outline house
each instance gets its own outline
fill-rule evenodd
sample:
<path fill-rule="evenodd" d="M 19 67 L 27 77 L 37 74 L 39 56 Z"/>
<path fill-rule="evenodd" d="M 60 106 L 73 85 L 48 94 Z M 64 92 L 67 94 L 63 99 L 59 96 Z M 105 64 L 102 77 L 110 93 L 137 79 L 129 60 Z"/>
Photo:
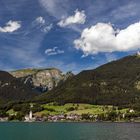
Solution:
<path fill-rule="evenodd" d="M 135 111 L 132 109 L 129 110 L 130 113 L 134 113 Z"/>

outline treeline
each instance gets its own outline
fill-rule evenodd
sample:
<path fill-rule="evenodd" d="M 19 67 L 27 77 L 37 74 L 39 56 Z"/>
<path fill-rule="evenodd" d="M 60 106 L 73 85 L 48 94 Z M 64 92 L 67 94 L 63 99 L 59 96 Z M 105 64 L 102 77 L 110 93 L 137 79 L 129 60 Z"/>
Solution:
<path fill-rule="evenodd" d="M 140 112 L 134 112 L 132 113 L 128 112 L 124 114 L 123 114 L 119 112 L 119 113 L 114 111 L 110 111 L 112 112 L 103 113 L 96 115 L 95 116 L 90 114 L 82 114 L 82 120 L 95 121 L 111 121 L 113 122 L 118 121 L 131 121 L 140 120 Z"/>
<path fill-rule="evenodd" d="M 10 102 L 10 103 L 3 105 L 2 103 L 0 106 L 0 116 L 1 118 L 8 117 L 8 120 L 24 120 L 25 115 L 29 114 L 30 111 L 34 112 L 33 113 L 42 111 L 43 110 L 45 109 L 39 104 L 34 104 L 32 108 L 31 107 L 30 103 L 18 103 Z M 9 110 L 13 110 L 14 113 L 12 114 L 8 113 Z"/>

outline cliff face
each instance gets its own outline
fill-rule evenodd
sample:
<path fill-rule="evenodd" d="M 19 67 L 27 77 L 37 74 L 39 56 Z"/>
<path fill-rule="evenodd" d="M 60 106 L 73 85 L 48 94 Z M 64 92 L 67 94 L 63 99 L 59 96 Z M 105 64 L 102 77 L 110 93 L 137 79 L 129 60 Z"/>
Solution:
<path fill-rule="evenodd" d="M 37 89 L 38 91 L 42 92 L 53 89 L 55 87 L 59 84 L 60 81 L 64 81 L 68 78 L 72 76 L 73 76 L 73 74 L 69 72 L 70 73 L 64 74 L 59 70 L 54 68 L 50 68 L 52 69 L 27 69 L 21 70 L 10 72 L 14 77 L 21 79 L 24 83 L 29 85 L 33 88 Z"/>

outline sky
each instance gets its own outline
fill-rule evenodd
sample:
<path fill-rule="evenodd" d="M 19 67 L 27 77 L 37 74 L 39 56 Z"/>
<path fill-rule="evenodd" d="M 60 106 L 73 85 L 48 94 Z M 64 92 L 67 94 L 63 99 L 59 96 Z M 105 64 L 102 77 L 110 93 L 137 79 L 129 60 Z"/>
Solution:
<path fill-rule="evenodd" d="M 64 72 L 71 71 L 78 73 L 82 70 L 93 69 L 101 65 L 128 55 L 136 53 L 140 48 L 140 0 L 17 0 L 0 0 L 0 69 L 8 71 L 26 68 L 47 68 L 54 67 L 59 69 Z"/>

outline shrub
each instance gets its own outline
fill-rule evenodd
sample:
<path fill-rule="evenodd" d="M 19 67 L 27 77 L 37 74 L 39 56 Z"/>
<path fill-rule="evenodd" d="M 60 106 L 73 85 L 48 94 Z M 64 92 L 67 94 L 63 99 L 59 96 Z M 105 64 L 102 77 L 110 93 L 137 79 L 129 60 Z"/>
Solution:
<path fill-rule="evenodd" d="M 74 111 L 75 109 L 75 107 L 70 107 L 65 110 L 69 111 Z"/>

